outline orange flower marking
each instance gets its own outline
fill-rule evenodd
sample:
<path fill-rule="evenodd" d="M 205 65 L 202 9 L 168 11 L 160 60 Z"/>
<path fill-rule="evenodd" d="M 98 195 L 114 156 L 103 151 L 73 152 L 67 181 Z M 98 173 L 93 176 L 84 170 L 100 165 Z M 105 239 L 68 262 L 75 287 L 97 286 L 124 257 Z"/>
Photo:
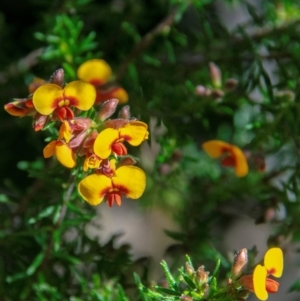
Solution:
<path fill-rule="evenodd" d="M 235 172 L 238 177 L 242 177 L 248 174 L 248 166 L 246 158 L 242 150 L 235 146 L 225 142 L 218 140 L 210 140 L 212 141 L 205 142 L 202 146 L 205 151 L 210 157 L 215 158 L 223 157 L 221 164 L 224 166 L 233 167 L 235 168 Z"/>
<path fill-rule="evenodd" d="M 65 88 L 61 88 L 61 87 L 55 84 L 45 84 L 41 86 L 34 92 L 33 97 L 33 103 L 35 108 L 40 114 L 45 115 L 49 115 L 56 111 L 58 118 L 62 120 L 67 119 L 72 119 L 74 115 L 70 107 L 73 106 L 81 110 L 89 110 L 93 105 L 95 101 L 96 97 L 96 91 L 94 87 L 90 84 L 84 82 L 78 81 L 73 81 L 65 86 Z"/>
<path fill-rule="evenodd" d="M 105 197 L 110 207 L 116 202 L 120 207 L 122 195 L 132 199 L 138 199 L 143 193 L 145 189 L 146 183 L 146 178 L 145 174 L 142 170 L 137 167 L 133 166 L 122 166 L 117 169 L 112 177 L 109 177 L 103 174 L 93 174 L 88 176 L 80 182 L 78 186 L 78 190 L 83 199 L 93 206 L 100 204 Z"/>
<path fill-rule="evenodd" d="M 117 129 L 113 128 L 108 128 L 99 133 L 95 141 L 94 146 L 94 153 L 102 159 L 108 158 L 112 152 L 118 155 L 123 155 L 127 154 L 127 150 L 123 143 L 125 141 L 134 146 L 140 145 L 144 140 L 148 139 L 149 133 L 147 129 L 147 124 L 139 121 L 131 121 L 121 127 Z"/>

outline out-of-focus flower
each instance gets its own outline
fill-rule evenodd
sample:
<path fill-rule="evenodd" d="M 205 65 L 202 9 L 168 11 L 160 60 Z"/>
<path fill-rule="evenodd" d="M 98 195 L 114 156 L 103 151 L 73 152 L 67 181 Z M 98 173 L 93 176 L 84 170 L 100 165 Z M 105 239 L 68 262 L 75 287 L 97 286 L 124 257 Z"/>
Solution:
<path fill-rule="evenodd" d="M 110 67 L 107 62 L 101 59 L 93 59 L 83 63 L 83 64 L 79 66 L 77 73 L 78 78 L 95 86 L 97 92 L 96 103 L 100 103 L 112 98 L 118 99 L 120 104 L 126 103 L 128 100 L 128 95 L 126 91 L 122 88 L 114 85 L 112 86 L 106 85 L 110 82 L 112 75 L 112 71 Z"/>
<path fill-rule="evenodd" d="M 96 93 L 95 89 L 91 84 L 80 81 L 73 81 L 65 86 L 64 88 L 52 83 L 42 85 L 34 92 L 32 100 L 35 108 L 40 114 L 45 115 L 49 115 L 53 113 L 61 120 L 74 118 L 74 114 L 70 107 L 72 106 L 85 111 L 90 109 L 93 105 L 95 101 L 96 97 Z"/>
<path fill-rule="evenodd" d="M 242 177 L 247 175 L 248 171 L 248 166 L 246 158 L 242 150 L 235 146 L 225 142 L 218 140 L 212 140 L 202 144 L 203 148 L 208 155 L 213 158 L 218 158 L 222 157 L 221 164 L 224 166 L 233 167 L 235 168 L 235 172 L 238 177 Z"/>
<path fill-rule="evenodd" d="M 94 152 L 99 158 L 104 159 L 108 158 L 112 152 L 120 156 L 127 154 L 127 150 L 123 143 L 125 141 L 126 141 L 133 146 L 137 146 L 141 144 L 144 140 L 148 139 L 149 133 L 147 129 L 147 124 L 140 121 L 131 121 L 126 123 L 119 128 L 107 128 L 100 132 L 95 141 L 94 146 Z"/>
<path fill-rule="evenodd" d="M 239 279 L 239 283 L 245 288 L 255 293 L 256 297 L 260 300 L 267 300 L 268 296 L 268 293 L 276 293 L 279 287 L 279 283 L 268 277 L 271 275 L 278 278 L 281 277 L 283 269 L 283 254 L 281 248 L 270 248 L 266 253 L 264 257 L 264 265 L 257 265 L 254 270 L 253 275 L 244 275 Z"/>
<path fill-rule="evenodd" d="M 117 168 L 111 177 L 103 174 L 93 174 L 88 176 L 80 182 L 78 186 L 78 190 L 83 199 L 87 201 L 91 205 L 95 206 L 101 203 L 105 197 L 110 207 L 116 202 L 119 206 L 121 205 L 122 197 L 123 196 L 133 199 L 138 199 L 143 193 L 145 189 L 146 183 L 146 178 L 145 174 L 142 170 L 137 167 L 133 166 L 125 166 L 127 165 Z"/>

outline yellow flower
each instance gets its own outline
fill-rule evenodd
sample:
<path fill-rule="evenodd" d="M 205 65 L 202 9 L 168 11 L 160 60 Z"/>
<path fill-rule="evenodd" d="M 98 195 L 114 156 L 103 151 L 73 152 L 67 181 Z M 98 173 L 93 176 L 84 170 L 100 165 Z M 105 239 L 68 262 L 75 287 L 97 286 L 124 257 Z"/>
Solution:
<path fill-rule="evenodd" d="M 44 158 L 48 158 L 54 155 L 55 155 L 58 161 L 64 166 L 68 168 L 72 168 L 76 166 L 76 160 L 75 155 L 73 149 L 67 144 L 70 142 L 72 135 L 72 131 L 70 127 L 70 125 L 68 121 L 64 121 L 61 126 L 59 130 L 59 135 L 58 140 L 51 141 L 51 142 L 46 145 L 43 151 Z"/>
<path fill-rule="evenodd" d="M 144 140 L 148 138 L 149 133 L 147 129 L 147 124 L 140 121 L 130 121 L 123 126 L 117 129 L 113 128 L 107 128 L 100 132 L 97 137 L 94 144 L 94 152 L 99 158 L 104 159 L 108 158 L 112 152 L 118 155 L 124 155 L 128 153 L 123 143 L 125 141 L 134 146 L 140 145 Z"/>
<path fill-rule="evenodd" d="M 55 155 L 58 161 L 64 166 L 68 168 L 72 168 L 76 166 L 76 162 L 75 155 L 73 151 L 65 142 L 58 140 L 54 140 L 47 144 L 43 151 L 44 158 L 48 158 L 54 155 Z"/>
<path fill-rule="evenodd" d="M 268 292 L 273 293 L 277 292 L 279 285 L 275 280 L 268 278 L 269 274 L 277 278 L 281 277 L 283 270 L 283 254 L 281 248 L 270 248 L 266 253 L 264 257 L 264 265 L 256 265 L 253 275 L 253 285 L 255 294 L 258 299 L 263 300 L 267 300 L 268 296 Z"/>
<path fill-rule="evenodd" d="M 35 108 L 40 114 L 45 115 L 50 115 L 55 111 L 57 117 L 61 120 L 74 118 L 74 112 L 69 108 L 73 106 L 81 110 L 89 110 L 93 105 L 95 101 L 96 97 L 96 90 L 91 84 L 80 81 L 74 81 L 66 85 L 64 88 L 62 88 L 55 84 L 45 84 L 41 86 L 34 92 L 32 100 Z"/>
<path fill-rule="evenodd" d="M 279 283 L 268 277 L 271 275 L 278 278 L 281 277 L 283 269 L 283 254 L 281 248 L 270 248 L 266 253 L 264 257 L 264 265 L 257 265 L 254 270 L 253 275 L 245 275 L 240 278 L 239 282 L 242 286 L 250 291 L 254 292 L 256 296 L 259 300 L 267 300 L 268 297 L 268 293 L 276 293 L 279 287 Z"/>
<path fill-rule="evenodd" d="M 212 140 L 207 142 L 203 143 L 202 147 L 209 156 L 213 158 L 218 158 L 223 156 L 221 163 L 224 166 L 233 167 L 235 168 L 235 172 L 238 177 L 242 177 L 248 174 L 248 166 L 246 158 L 242 150 L 235 146 L 225 142 L 218 140 Z"/>
<path fill-rule="evenodd" d="M 112 71 L 111 68 L 107 62 L 101 59 L 93 59 L 87 61 L 80 65 L 77 71 L 77 75 L 79 79 L 90 83 L 95 86 L 106 84 L 110 79 L 112 75 Z"/>
<path fill-rule="evenodd" d="M 114 174 L 111 178 L 103 174 L 93 174 L 88 176 L 81 181 L 78 186 L 78 190 L 83 199 L 93 206 L 100 204 L 105 197 L 110 207 L 116 202 L 120 207 L 122 196 L 133 199 L 138 199 L 143 193 L 145 189 L 146 183 L 146 177 L 144 172 L 140 168 L 133 166 L 121 166 L 115 170 Z"/>
<path fill-rule="evenodd" d="M 77 71 L 77 75 L 79 79 L 89 83 L 93 85 L 97 88 L 97 92 L 96 103 L 101 103 L 107 100 L 114 98 L 118 99 L 120 104 L 126 103 L 128 100 L 128 95 L 126 91 L 121 87 L 118 86 L 106 87 L 103 86 L 110 82 L 112 76 L 112 72 L 111 68 L 105 60 L 99 59 L 93 59 L 87 61 L 80 65 Z"/>

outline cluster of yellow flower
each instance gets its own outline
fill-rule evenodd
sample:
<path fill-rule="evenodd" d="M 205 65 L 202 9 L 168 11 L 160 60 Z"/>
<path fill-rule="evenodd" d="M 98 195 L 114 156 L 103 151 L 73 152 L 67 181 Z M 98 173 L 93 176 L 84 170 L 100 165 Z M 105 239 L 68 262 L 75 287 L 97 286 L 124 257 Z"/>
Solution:
<path fill-rule="evenodd" d="M 120 111 L 118 119 L 109 119 L 114 113 L 118 104 L 127 102 L 128 98 L 127 92 L 122 87 L 108 85 L 112 72 L 108 64 L 102 60 L 90 60 L 80 66 L 77 73 L 79 80 L 64 84 L 64 69 L 59 69 L 53 74 L 48 82 L 37 78 L 29 87 L 29 97 L 22 99 L 16 99 L 4 106 L 5 110 L 12 115 L 21 117 L 29 115 L 33 117 L 33 126 L 35 131 L 41 130 L 51 121 L 59 121 L 61 125 L 58 132 L 58 138 L 47 144 L 43 152 L 45 158 L 55 155 L 58 161 L 67 168 L 75 168 L 79 157 L 84 158 L 82 169 L 86 172 L 90 170 L 95 171 L 79 182 L 78 189 L 80 194 L 90 205 L 98 205 L 105 198 L 111 207 L 115 202 L 120 206 L 122 195 L 136 200 L 143 194 L 146 183 L 146 175 L 140 168 L 133 166 L 136 162 L 127 152 L 125 141 L 134 146 L 138 146 L 149 136 L 147 124 L 130 116 L 129 106 L 124 106 Z M 103 103 L 95 119 L 77 116 L 82 111 L 89 111 L 95 103 Z"/>

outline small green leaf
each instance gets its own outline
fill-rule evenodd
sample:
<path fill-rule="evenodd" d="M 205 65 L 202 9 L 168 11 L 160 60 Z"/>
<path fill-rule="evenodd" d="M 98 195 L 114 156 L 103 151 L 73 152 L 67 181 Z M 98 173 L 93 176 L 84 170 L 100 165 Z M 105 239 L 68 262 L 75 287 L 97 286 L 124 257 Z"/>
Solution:
<path fill-rule="evenodd" d="M 29 276 L 34 274 L 36 270 L 41 264 L 43 261 L 45 254 L 46 253 L 42 252 L 38 254 L 30 266 L 27 268 L 26 273 Z"/>
<path fill-rule="evenodd" d="M 159 292 L 164 293 L 168 295 L 180 296 L 181 294 L 181 293 L 174 290 L 168 289 L 163 287 L 157 286 L 155 286 L 155 289 Z"/>

